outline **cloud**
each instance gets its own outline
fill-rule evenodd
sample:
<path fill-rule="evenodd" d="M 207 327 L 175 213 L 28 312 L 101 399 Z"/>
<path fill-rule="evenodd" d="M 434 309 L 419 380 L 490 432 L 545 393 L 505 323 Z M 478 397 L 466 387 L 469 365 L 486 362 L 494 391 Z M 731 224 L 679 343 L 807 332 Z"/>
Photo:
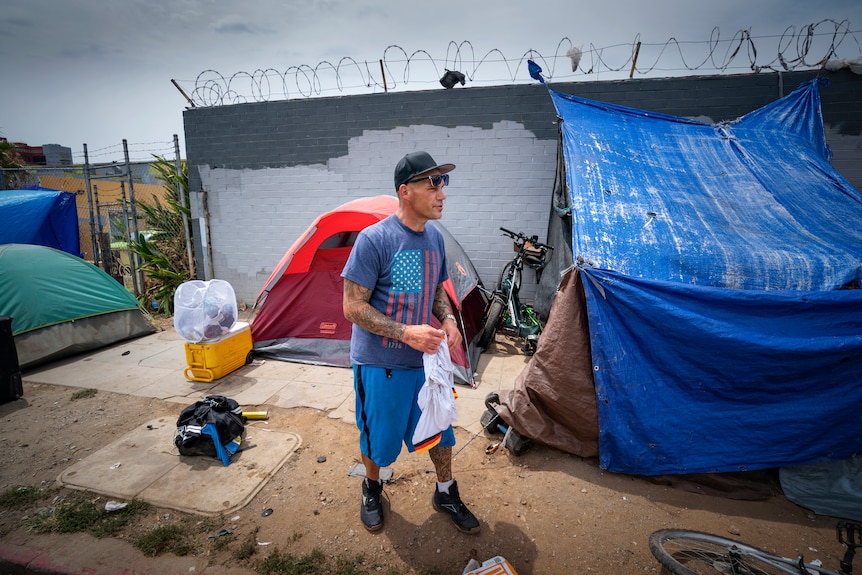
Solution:
<path fill-rule="evenodd" d="M 698 65 L 713 28 L 719 27 L 722 44 L 716 48 L 715 60 L 723 62 L 729 41 L 739 30 L 749 30 L 757 38 L 758 59 L 774 60 L 786 26 L 795 25 L 797 31 L 824 18 L 849 19 L 853 31 L 862 24 L 862 3 L 857 0 L 822 0 L 815 4 L 802 0 L 730 0 L 708 3 L 677 0 L 604 2 L 587 5 L 570 0 L 532 0 L 528 5 L 487 0 L 402 0 L 395 2 L 373 0 L 257 0 L 238 3 L 221 0 L 0 0 L 0 76 L 26 89 L 0 91 L 0 109 L 21 111 L 1 117 L 7 137 L 38 143 L 53 142 L 69 145 L 84 141 L 96 149 L 127 138 L 133 143 L 160 140 L 182 132 L 182 110 L 186 103 L 169 81 L 174 79 L 191 92 L 199 75 L 210 68 L 229 78 L 236 73 L 273 68 L 287 73 L 284 84 L 273 76 L 271 90 L 301 97 L 308 91 L 309 73 L 316 70 L 320 91 L 315 95 L 340 96 L 340 86 L 367 93 L 380 89 L 380 62 L 384 59 L 388 89 L 440 89 L 438 81 L 446 67 L 469 75 L 467 87 L 528 77 L 521 58 L 532 49 L 548 59 L 541 66 L 556 77 L 572 67 L 565 53 L 573 44 L 584 49 L 581 69 L 598 68 L 597 58 L 629 71 L 633 43 L 642 40 L 638 70 L 650 67 L 671 36 L 684 45 L 686 61 Z M 839 52 L 842 57 L 857 57 L 862 33 L 842 40 Z M 663 61 L 649 76 L 679 73 L 685 67 Z M 809 59 L 825 51 L 832 35 L 816 36 Z M 784 40 L 788 59 L 796 56 L 797 37 Z M 678 59 L 670 45 L 662 58 Z M 584 79 L 609 79 L 606 73 Z"/>
<path fill-rule="evenodd" d="M 8 17 L 0 19 L 0 33 L 14 33 L 20 30 L 29 30 L 35 28 L 36 24 L 35 20 L 29 18 L 19 17 Z"/>
<path fill-rule="evenodd" d="M 214 24 L 213 29 L 217 34 L 244 34 L 255 35 L 260 33 L 267 34 L 271 34 L 275 31 L 263 28 L 255 24 L 246 22 L 233 17 L 229 17 L 220 20 Z"/>

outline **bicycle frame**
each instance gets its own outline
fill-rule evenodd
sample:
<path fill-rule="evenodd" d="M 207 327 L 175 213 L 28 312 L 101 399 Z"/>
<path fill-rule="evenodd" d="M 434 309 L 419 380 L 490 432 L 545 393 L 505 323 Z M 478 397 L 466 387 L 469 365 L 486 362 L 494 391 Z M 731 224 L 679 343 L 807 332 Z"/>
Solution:
<path fill-rule="evenodd" d="M 478 344 L 480 348 L 485 349 L 492 343 L 497 330 L 505 331 L 523 339 L 523 349 L 527 355 L 531 355 L 535 350 L 542 327 L 531 306 L 522 303 L 519 296 L 523 270 L 525 264 L 539 273 L 546 263 L 548 254 L 552 247 L 538 242 L 537 236 L 529 237 L 521 233 L 511 231 L 501 227 L 501 232 L 513 239 L 515 251 L 513 259 L 503 265 L 494 291 L 485 293 L 490 296 L 486 309 L 483 328 L 480 334 Z"/>

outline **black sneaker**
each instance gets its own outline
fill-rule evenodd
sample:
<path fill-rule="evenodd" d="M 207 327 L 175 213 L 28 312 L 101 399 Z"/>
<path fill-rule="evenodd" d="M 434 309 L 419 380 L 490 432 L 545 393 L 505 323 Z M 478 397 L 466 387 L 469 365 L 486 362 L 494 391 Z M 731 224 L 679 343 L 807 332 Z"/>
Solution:
<path fill-rule="evenodd" d="M 378 481 L 369 481 L 367 478 L 362 480 L 362 500 L 360 514 L 361 519 L 364 526 L 368 531 L 377 531 L 383 527 L 383 512 L 381 500 L 382 490 L 382 483 Z"/>
<path fill-rule="evenodd" d="M 481 527 L 480 524 L 476 518 L 462 502 L 459 495 L 457 483 L 453 481 L 448 494 L 440 492 L 435 487 L 435 492 L 432 498 L 432 505 L 437 511 L 447 513 L 451 518 L 459 530 L 466 533 L 478 533 Z"/>

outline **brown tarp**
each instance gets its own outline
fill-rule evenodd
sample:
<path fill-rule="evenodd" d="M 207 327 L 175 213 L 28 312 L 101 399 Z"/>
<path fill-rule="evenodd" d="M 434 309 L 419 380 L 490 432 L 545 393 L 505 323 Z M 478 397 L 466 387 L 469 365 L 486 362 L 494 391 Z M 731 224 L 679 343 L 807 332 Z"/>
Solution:
<path fill-rule="evenodd" d="M 592 369 L 588 326 L 581 277 L 576 268 L 572 268 L 564 275 L 552 304 L 547 324 L 539 341 L 537 349 L 528 364 L 516 379 L 513 390 L 500 392 L 500 405 L 497 410 L 501 417 L 523 435 L 566 452 L 585 457 L 598 457 L 598 417 Z"/>

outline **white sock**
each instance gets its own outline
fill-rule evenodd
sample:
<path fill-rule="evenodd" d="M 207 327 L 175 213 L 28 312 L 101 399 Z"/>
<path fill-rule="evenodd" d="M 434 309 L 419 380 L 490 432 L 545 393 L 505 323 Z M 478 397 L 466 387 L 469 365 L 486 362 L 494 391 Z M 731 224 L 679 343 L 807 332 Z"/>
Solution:
<path fill-rule="evenodd" d="M 437 481 L 437 490 L 440 492 L 448 494 L 449 492 L 449 487 L 453 484 L 454 480 L 448 480 L 450 481 L 442 482 Z"/>

